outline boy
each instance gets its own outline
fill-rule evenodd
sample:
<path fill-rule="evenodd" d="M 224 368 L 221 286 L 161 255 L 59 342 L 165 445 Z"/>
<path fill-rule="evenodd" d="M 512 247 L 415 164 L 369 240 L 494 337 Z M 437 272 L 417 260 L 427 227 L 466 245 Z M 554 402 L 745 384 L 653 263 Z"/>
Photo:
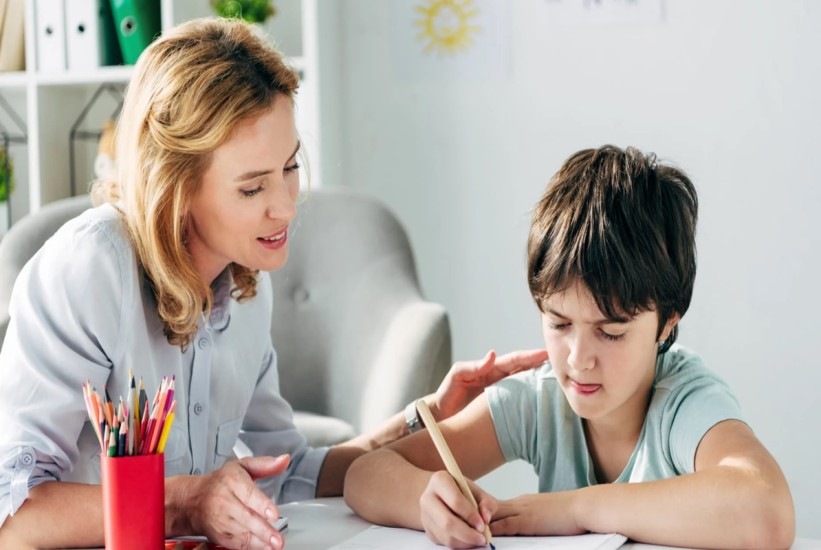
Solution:
<path fill-rule="evenodd" d="M 552 179 L 533 216 L 528 245 L 528 284 L 541 316 L 548 361 L 540 370 L 524 373 L 495 385 L 440 427 L 466 477 L 476 479 L 514 458 L 528 460 L 539 476 L 539 492 L 500 502 L 473 484 L 478 512 L 446 472 L 429 436 L 424 431 L 356 460 L 345 479 L 344 499 L 362 517 L 376 523 L 424 529 L 433 541 L 459 549 L 487 544 L 482 534 L 486 522 L 494 535 L 567 535 L 588 532 L 619 532 L 636 541 L 665 545 L 724 548 L 788 548 L 794 539 L 795 521 L 791 494 L 780 468 L 742 419 L 737 399 L 722 380 L 705 368 L 699 356 L 675 344 L 679 321 L 689 307 L 696 270 L 695 235 L 697 200 L 695 188 L 684 173 L 636 150 L 606 146 L 573 154 Z"/>

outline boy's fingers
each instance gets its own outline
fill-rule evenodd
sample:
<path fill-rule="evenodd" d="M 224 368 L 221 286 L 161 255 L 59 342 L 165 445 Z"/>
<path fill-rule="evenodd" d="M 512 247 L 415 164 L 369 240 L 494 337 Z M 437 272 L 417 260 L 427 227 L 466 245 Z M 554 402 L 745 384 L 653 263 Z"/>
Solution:
<path fill-rule="evenodd" d="M 450 475 L 446 472 L 437 472 L 448 479 L 443 479 L 438 493 L 439 497 L 443 502 L 453 513 L 464 521 L 467 525 L 480 532 L 484 531 L 484 521 L 476 507 L 472 503 L 469 498 L 464 495 Z"/>

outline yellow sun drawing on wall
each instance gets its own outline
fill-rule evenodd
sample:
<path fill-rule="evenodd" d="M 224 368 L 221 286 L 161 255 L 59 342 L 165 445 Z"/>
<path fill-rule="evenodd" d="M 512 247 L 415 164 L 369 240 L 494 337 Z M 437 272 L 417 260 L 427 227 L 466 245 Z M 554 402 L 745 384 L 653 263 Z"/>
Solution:
<path fill-rule="evenodd" d="M 480 31 L 481 27 L 471 23 L 471 19 L 475 18 L 479 13 L 474 4 L 474 0 L 429 0 L 423 5 L 416 5 L 415 10 L 423 17 L 413 23 L 421 29 L 416 38 L 420 41 L 426 43 L 423 51 L 427 54 L 435 51 L 439 54 L 455 54 L 468 49 L 474 42 L 472 35 Z"/>

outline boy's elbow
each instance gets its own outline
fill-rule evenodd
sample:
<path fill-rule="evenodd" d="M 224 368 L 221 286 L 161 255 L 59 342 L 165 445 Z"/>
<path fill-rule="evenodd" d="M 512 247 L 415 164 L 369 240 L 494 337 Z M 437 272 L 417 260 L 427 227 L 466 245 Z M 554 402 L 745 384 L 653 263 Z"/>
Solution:
<path fill-rule="evenodd" d="M 784 550 L 788 549 L 793 545 L 796 534 L 796 522 L 792 498 L 787 494 L 786 498 L 770 498 L 762 499 L 762 504 L 757 513 L 753 515 L 754 521 L 749 524 L 749 539 L 743 544 L 743 548 L 758 549 L 769 549 Z"/>
<path fill-rule="evenodd" d="M 774 514 L 770 523 L 767 528 L 770 534 L 765 548 L 782 549 L 786 550 L 793 545 L 796 535 L 796 523 L 794 511 L 791 504 L 788 510 L 782 510 L 778 513 Z"/>

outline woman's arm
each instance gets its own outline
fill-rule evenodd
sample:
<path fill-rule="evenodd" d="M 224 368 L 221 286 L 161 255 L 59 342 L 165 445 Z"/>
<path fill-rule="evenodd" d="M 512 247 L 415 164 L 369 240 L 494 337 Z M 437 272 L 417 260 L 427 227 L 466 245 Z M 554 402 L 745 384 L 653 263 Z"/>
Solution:
<path fill-rule="evenodd" d="M 435 393 L 424 398 L 435 418 L 440 421 L 449 418 L 463 409 L 483 392 L 484 388 L 510 375 L 540 366 L 548 359 L 546 350 L 538 349 L 508 353 L 497 358 L 494 351 L 489 352 L 482 360 L 457 362 L 452 367 Z M 316 493 L 318 497 L 337 496 L 342 494 L 347 472 L 354 460 L 368 452 L 383 447 L 408 435 L 404 414 L 398 413 L 389 419 L 378 429 L 370 433 L 361 435 L 330 450 L 321 469 Z M 440 461 L 435 469 L 443 469 Z M 430 438 L 425 434 L 424 438 L 430 443 Z M 435 456 L 436 451 L 430 444 Z"/>
<path fill-rule="evenodd" d="M 571 534 L 589 531 L 605 533 L 617 532 L 637 541 L 656 544 L 704 548 L 744 549 L 765 548 L 788 548 L 795 538 L 795 518 L 791 494 L 782 472 L 774 459 L 758 440 L 747 425 L 737 420 L 727 420 L 716 425 L 703 436 L 696 453 L 694 473 L 652 482 L 603 484 L 566 492 L 523 496 L 501 503 L 491 525 L 493 534 Z"/>
<path fill-rule="evenodd" d="M 191 535 L 203 535 L 227 548 L 247 548 L 283 547 L 282 535 L 269 523 L 279 517 L 277 506 L 253 483 L 256 479 L 280 474 L 287 466 L 287 458 L 254 457 L 232 462 L 205 476 L 178 476 L 165 479 L 166 536 Z M 31 490 L 27 499 L 13 516 L 8 517 L 0 529 L 0 548 L 30 549 L 41 548 L 94 547 L 104 543 L 102 495 L 101 486 L 64 482 L 50 481 L 42 483 Z"/>

